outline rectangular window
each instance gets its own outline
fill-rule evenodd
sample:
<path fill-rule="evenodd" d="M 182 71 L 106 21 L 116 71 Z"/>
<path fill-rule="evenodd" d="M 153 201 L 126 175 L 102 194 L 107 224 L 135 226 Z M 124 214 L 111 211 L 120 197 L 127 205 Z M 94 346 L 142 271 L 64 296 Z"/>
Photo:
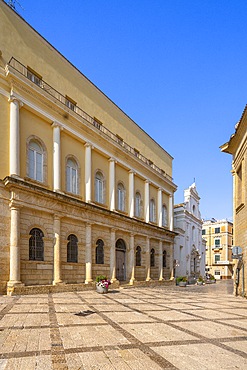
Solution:
<path fill-rule="evenodd" d="M 215 239 L 215 247 L 219 247 L 220 245 L 220 239 Z"/>
<path fill-rule="evenodd" d="M 42 80 L 42 76 L 41 76 L 29 67 L 27 67 L 27 78 L 36 84 L 36 85 L 41 86 Z"/>
<path fill-rule="evenodd" d="M 220 227 L 216 227 L 218 228 L 215 228 L 215 233 L 220 233 Z"/>
<path fill-rule="evenodd" d="M 218 263 L 220 260 L 220 254 L 215 254 L 214 258 L 215 256 L 215 263 Z"/>
<path fill-rule="evenodd" d="M 65 105 L 70 109 L 74 111 L 75 111 L 76 106 L 76 102 L 70 98 L 66 95 L 65 100 Z"/>
<path fill-rule="evenodd" d="M 220 275 L 220 270 L 215 270 L 214 275 L 216 275 L 220 276 L 221 274 Z"/>
<path fill-rule="evenodd" d="M 202 229 L 202 235 L 205 235 L 206 234 L 206 230 L 204 229 Z"/>

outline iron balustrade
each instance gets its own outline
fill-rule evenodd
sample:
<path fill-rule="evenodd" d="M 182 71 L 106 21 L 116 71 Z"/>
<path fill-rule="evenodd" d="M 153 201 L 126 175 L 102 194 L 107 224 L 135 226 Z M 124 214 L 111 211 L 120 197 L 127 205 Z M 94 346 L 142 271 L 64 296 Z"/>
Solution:
<path fill-rule="evenodd" d="M 76 105 L 74 105 L 72 111 L 92 125 L 104 134 L 143 162 L 149 166 L 161 175 L 171 181 L 174 179 L 164 171 L 157 166 L 150 160 L 145 157 L 132 147 L 123 140 L 120 140 L 119 137 L 104 126 L 96 121 L 89 115 L 79 107 Z M 30 72 L 26 66 L 13 57 L 12 57 L 7 65 L 7 66 L 12 68 L 48 94 L 64 105 L 69 109 L 66 104 L 67 98 L 42 79 L 37 79 L 35 82 L 28 77 L 28 72 L 30 75 Z"/>

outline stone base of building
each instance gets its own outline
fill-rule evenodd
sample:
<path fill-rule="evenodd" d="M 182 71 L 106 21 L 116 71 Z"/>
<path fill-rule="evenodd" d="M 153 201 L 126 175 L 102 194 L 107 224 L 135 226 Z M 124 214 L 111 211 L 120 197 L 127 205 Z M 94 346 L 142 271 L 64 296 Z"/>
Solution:
<path fill-rule="evenodd" d="M 74 292 L 95 290 L 95 282 L 91 282 L 93 283 L 71 284 L 47 285 L 40 285 L 26 286 L 22 285 L 14 286 L 10 288 L 7 288 L 7 295 L 15 296 L 18 295 L 25 295 L 44 294 L 51 293 Z M 110 285 L 109 291 L 116 289 L 123 288 L 144 287 L 167 286 L 171 286 L 175 285 L 175 280 L 169 280 L 157 281 L 152 280 L 148 281 L 134 281 L 134 284 L 130 284 L 126 282 L 122 282 L 116 281 Z"/>

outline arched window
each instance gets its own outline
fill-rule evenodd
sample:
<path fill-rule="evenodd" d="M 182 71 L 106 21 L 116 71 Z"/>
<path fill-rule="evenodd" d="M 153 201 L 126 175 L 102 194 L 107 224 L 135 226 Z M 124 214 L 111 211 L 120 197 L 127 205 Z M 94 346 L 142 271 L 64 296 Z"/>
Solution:
<path fill-rule="evenodd" d="M 166 205 L 163 205 L 162 208 L 162 226 L 164 227 L 168 225 L 167 218 L 167 209 Z"/>
<path fill-rule="evenodd" d="M 77 237 L 75 235 L 71 234 L 70 234 L 67 239 L 68 240 L 67 249 L 67 262 L 72 262 L 77 263 L 78 261 L 78 244 L 77 246 L 78 241 Z"/>
<path fill-rule="evenodd" d="M 141 247 L 139 246 L 137 246 L 136 251 L 136 266 L 141 266 Z"/>
<path fill-rule="evenodd" d="M 43 239 L 44 235 L 42 231 L 41 230 L 37 228 L 33 228 L 30 232 L 29 245 L 29 260 L 39 261 L 43 261 L 44 259 L 44 244 Z"/>
<path fill-rule="evenodd" d="M 155 251 L 152 247 L 150 254 L 150 266 L 153 267 L 155 266 Z"/>
<path fill-rule="evenodd" d="M 104 203 L 104 177 L 102 173 L 103 172 L 97 171 L 95 177 L 95 201 L 102 204 Z"/>
<path fill-rule="evenodd" d="M 117 209 L 121 211 L 125 211 L 125 189 L 123 184 L 122 183 L 118 183 L 117 190 Z"/>
<path fill-rule="evenodd" d="M 151 222 L 155 222 L 156 221 L 156 217 L 154 216 L 156 216 L 155 205 L 155 201 L 156 200 L 152 199 L 150 201 L 150 220 Z"/>
<path fill-rule="evenodd" d="M 37 140 L 31 140 L 29 141 L 28 148 L 28 176 L 33 179 L 40 182 L 44 182 L 44 175 L 43 171 L 44 159 L 44 152 L 42 147 Z"/>
<path fill-rule="evenodd" d="M 135 197 L 135 217 L 136 217 L 140 218 L 141 216 L 141 194 L 138 192 L 136 192 Z"/>
<path fill-rule="evenodd" d="M 98 239 L 96 243 L 97 247 L 96 245 L 96 264 L 104 264 L 104 244 L 103 240 L 99 239 Z"/>
<path fill-rule="evenodd" d="M 168 267 L 166 266 L 167 262 L 166 263 L 167 254 L 165 250 L 163 252 L 163 268 Z"/>
<path fill-rule="evenodd" d="M 73 158 L 68 158 L 66 166 L 66 191 L 74 194 L 78 194 L 78 166 L 76 162 Z"/>
<path fill-rule="evenodd" d="M 192 226 L 192 241 L 195 241 L 195 226 Z"/>
<path fill-rule="evenodd" d="M 196 208 L 194 204 L 192 208 L 192 212 L 195 216 L 196 210 Z"/>

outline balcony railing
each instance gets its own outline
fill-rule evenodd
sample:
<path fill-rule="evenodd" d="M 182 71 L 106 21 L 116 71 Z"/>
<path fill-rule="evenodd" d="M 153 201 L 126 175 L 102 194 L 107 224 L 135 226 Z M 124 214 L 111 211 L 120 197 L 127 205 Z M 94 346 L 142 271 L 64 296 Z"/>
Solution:
<path fill-rule="evenodd" d="M 117 143 L 123 148 L 132 154 L 147 165 L 149 166 L 161 175 L 171 181 L 174 179 L 163 170 L 157 166 L 151 161 L 137 151 L 128 144 L 122 140 L 120 140 L 118 136 L 113 133 L 108 129 L 101 124 L 96 121 L 89 115 L 79 107 L 75 104 L 72 111 L 92 125 L 101 132 L 112 140 Z M 68 108 L 66 105 L 66 97 L 59 92 L 46 82 L 42 79 L 38 79 L 38 83 L 32 81 L 28 76 L 28 70 L 26 66 L 25 66 L 13 57 L 12 57 L 9 62 L 7 66 L 9 66 L 19 73 L 48 94 L 64 105 Z"/>

